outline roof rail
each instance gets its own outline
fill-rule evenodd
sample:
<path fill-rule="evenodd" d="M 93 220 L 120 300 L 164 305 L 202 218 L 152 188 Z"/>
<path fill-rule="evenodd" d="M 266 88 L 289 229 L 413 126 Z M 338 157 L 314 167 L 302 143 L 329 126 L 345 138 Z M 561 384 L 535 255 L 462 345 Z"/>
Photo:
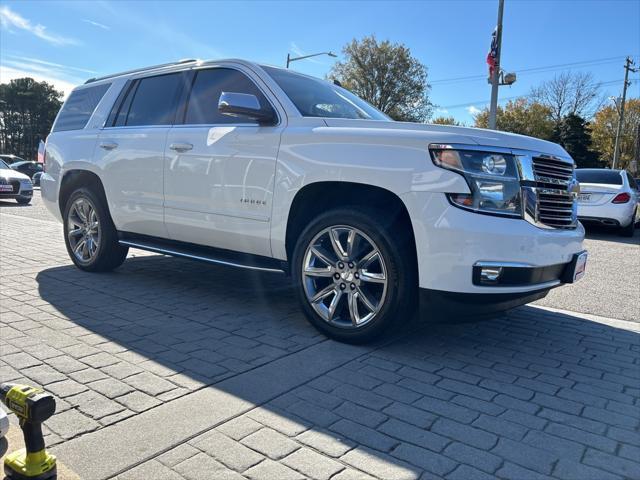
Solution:
<path fill-rule="evenodd" d="M 190 63 L 199 61 L 196 59 L 183 59 L 175 62 L 171 62 L 152 66 L 135 69 L 130 70 L 108 75 L 100 77 L 94 77 L 89 79 L 84 83 L 86 84 L 119 76 L 152 70 L 167 67 L 183 64 Z"/>

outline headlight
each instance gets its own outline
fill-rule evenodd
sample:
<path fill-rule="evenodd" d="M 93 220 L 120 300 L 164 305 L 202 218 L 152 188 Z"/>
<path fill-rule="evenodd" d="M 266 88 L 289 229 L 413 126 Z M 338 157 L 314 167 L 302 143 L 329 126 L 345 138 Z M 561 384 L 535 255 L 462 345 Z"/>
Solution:
<path fill-rule="evenodd" d="M 486 151 L 455 149 L 447 145 L 431 145 L 430 150 L 431 158 L 437 166 L 458 172 L 465 177 L 472 193 L 468 194 L 447 194 L 449 199 L 454 205 L 481 213 L 486 213 L 514 217 L 522 217 L 521 193 L 516 164 L 515 157 L 509 154 Z"/>

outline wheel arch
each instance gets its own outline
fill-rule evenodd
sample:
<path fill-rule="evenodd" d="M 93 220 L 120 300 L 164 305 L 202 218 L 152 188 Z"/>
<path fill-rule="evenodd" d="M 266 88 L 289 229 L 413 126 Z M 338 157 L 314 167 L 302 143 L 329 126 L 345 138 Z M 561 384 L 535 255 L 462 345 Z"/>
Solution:
<path fill-rule="evenodd" d="M 349 206 L 379 209 L 382 215 L 386 215 L 392 228 L 396 228 L 407 233 L 412 255 L 417 256 L 415 237 L 411 220 L 407 207 L 398 195 L 384 188 L 355 182 L 335 181 L 320 181 L 305 185 L 295 195 L 290 206 L 287 221 L 285 239 L 285 246 L 288 260 L 291 260 L 297 239 L 311 219 L 323 212 L 332 208 Z"/>
<path fill-rule="evenodd" d="M 87 187 L 92 189 L 96 194 L 100 195 L 106 204 L 106 194 L 100 177 L 95 173 L 89 170 L 79 169 L 74 169 L 65 172 L 61 180 L 58 201 L 61 216 L 64 216 L 64 210 L 67 202 L 71 194 L 79 187 Z"/>

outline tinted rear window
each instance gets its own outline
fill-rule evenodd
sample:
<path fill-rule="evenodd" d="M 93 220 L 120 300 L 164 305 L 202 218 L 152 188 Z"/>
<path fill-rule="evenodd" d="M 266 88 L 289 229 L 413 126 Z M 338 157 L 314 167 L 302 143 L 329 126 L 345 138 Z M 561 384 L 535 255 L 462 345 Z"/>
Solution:
<path fill-rule="evenodd" d="M 612 185 L 622 185 L 622 178 L 620 172 L 615 170 L 595 169 L 578 169 L 576 172 L 576 177 L 579 182 L 584 183 L 609 184 Z"/>
<path fill-rule="evenodd" d="M 126 126 L 159 125 L 168 125 L 172 124 L 174 119 L 176 98 L 180 84 L 181 73 L 165 75 L 145 78 L 140 81 L 135 92 L 132 92 L 133 96 L 126 120 Z"/>
<path fill-rule="evenodd" d="M 72 92 L 60 111 L 52 131 L 63 131 L 83 129 L 86 125 L 98 104 L 110 86 L 112 84 L 101 84 L 91 87 L 85 88 Z"/>

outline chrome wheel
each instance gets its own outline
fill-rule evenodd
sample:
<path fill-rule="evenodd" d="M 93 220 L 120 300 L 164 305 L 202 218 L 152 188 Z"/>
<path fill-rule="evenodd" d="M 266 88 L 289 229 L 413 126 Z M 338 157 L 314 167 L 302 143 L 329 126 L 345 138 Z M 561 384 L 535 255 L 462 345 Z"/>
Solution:
<path fill-rule="evenodd" d="M 69 210 L 67 220 L 67 235 L 71 251 L 77 260 L 82 263 L 88 263 L 92 261 L 95 256 L 100 244 L 101 234 L 101 230 L 98 216 L 94 205 L 85 197 L 80 197 L 74 201 Z"/>
<path fill-rule="evenodd" d="M 383 307 L 387 291 L 388 278 L 386 265 L 380 250 L 372 239 L 357 228 L 341 225 L 327 228 L 317 234 L 306 249 L 302 266 L 302 281 L 307 300 L 312 307 L 324 321 L 336 326 L 346 328 L 360 328 L 373 320 Z"/>

